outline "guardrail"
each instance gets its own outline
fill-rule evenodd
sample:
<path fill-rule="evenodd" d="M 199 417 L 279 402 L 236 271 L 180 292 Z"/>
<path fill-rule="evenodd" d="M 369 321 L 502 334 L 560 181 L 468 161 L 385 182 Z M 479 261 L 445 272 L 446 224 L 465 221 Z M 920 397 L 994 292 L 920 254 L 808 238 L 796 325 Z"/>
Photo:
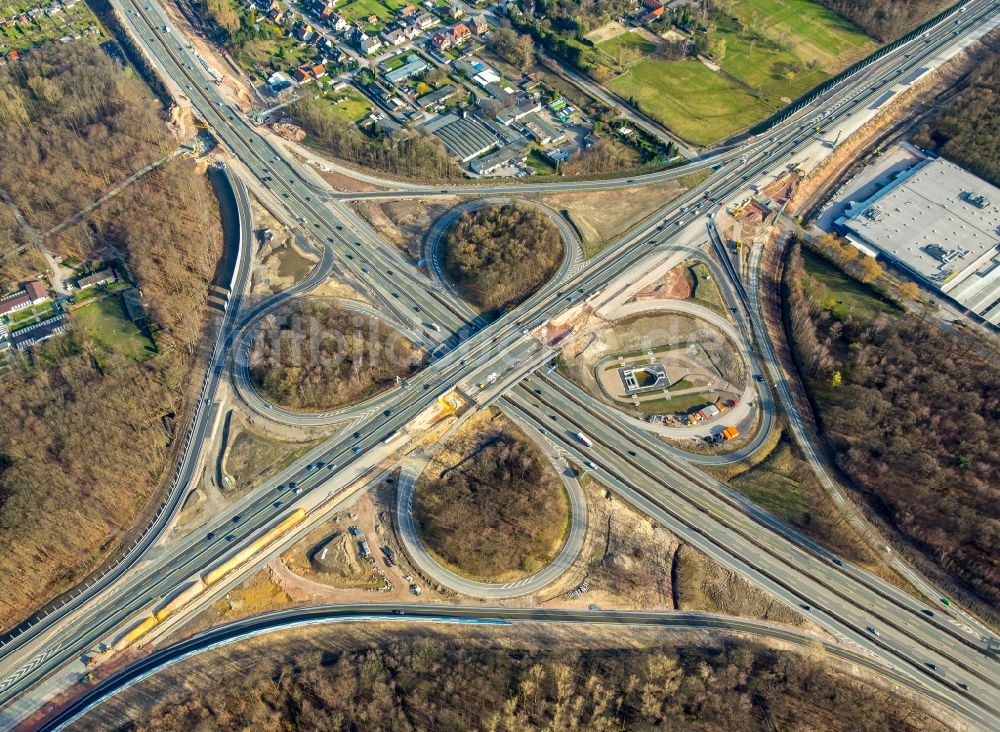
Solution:
<path fill-rule="evenodd" d="M 180 502 L 183 484 L 187 482 L 193 462 L 190 450 L 193 436 L 199 431 L 199 427 L 210 401 L 208 396 L 217 368 L 217 364 L 229 336 L 229 322 L 235 319 L 236 311 L 230 312 L 230 305 L 227 301 L 225 317 L 216 338 L 201 387 L 194 414 L 181 445 L 181 453 L 184 457 L 179 461 L 171 479 L 171 487 L 151 520 L 134 541 L 116 560 L 110 563 L 46 608 L 27 619 L 0 638 L 0 650 L 55 613 L 67 609 L 68 605 L 99 584 L 116 579 L 111 575 L 138 557 L 134 554 L 138 548 L 152 539 L 166 524 Z M 245 203 L 245 190 L 237 179 L 233 179 L 225 166 L 220 166 L 234 200 L 234 207 L 239 217 L 237 255 L 237 263 L 233 270 L 230 289 L 236 285 L 244 252 L 249 243 L 243 241 L 246 220 Z M 0 681 L 0 692 L 9 685 L 9 678 Z"/>

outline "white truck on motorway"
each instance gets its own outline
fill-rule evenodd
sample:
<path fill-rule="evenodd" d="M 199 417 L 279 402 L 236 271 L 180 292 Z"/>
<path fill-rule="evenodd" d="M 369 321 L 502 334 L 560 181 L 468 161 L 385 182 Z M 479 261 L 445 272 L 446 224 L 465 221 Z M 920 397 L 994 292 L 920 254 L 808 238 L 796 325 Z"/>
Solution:
<path fill-rule="evenodd" d="M 593 445 L 592 441 L 582 432 L 576 434 L 577 440 L 583 445 L 587 447 L 592 447 Z"/>

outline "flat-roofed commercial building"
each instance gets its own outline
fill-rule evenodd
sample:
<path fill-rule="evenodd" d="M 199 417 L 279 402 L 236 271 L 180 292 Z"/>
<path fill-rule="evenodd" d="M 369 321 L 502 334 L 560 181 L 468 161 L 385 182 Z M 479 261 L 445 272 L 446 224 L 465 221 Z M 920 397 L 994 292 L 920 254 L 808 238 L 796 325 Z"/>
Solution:
<path fill-rule="evenodd" d="M 861 202 L 851 203 L 834 224 L 853 244 L 866 253 L 884 258 L 994 325 L 1000 325 L 1000 189 L 943 159 L 927 159 L 900 173 L 887 185 Z"/>

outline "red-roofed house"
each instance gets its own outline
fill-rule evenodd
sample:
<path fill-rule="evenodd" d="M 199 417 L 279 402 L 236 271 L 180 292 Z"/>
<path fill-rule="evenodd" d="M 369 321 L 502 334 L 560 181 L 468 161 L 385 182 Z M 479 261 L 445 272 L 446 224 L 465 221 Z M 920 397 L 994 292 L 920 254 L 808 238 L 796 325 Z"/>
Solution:
<path fill-rule="evenodd" d="M 453 39 L 450 33 L 440 32 L 440 31 L 433 34 L 430 41 L 438 50 L 445 51 L 453 45 Z"/>
<path fill-rule="evenodd" d="M 468 26 L 463 23 L 457 23 L 451 30 L 451 36 L 456 44 L 464 41 L 471 37 L 471 32 Z"/>
<path fill-rule="evenodd" d="M 26 284 L 23 288 L 21 292 L 3 297 L 0 301 L 0 315 L 5 315 L 49 300 L 48 289 L 41 281 L 33 281 Z"/>

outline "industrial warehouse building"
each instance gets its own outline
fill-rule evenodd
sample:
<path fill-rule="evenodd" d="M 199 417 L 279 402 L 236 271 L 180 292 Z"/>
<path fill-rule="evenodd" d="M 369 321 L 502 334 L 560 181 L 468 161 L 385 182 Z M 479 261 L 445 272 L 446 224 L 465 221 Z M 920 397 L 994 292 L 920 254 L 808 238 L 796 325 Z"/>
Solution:
<path fill-rule="evenodd" d="M 499 138 L 482 124 L 471 117 L 459 117 L 455 115 L 446 115 L 425 128 L 439 137 L 450 154 L 459 159 L 462 163 L 466 163 L 494 148 L 499 142 Z"/>
<path fill-rule="evenodd" d="M 851 203 L 834 224 L 857 248 L 870 255 L 882 257 L 994 325 L 1000 325 L 1000 189 L 943 159 L 926 159 L 899 174 L 888 184 L 864 201 Z"/>

